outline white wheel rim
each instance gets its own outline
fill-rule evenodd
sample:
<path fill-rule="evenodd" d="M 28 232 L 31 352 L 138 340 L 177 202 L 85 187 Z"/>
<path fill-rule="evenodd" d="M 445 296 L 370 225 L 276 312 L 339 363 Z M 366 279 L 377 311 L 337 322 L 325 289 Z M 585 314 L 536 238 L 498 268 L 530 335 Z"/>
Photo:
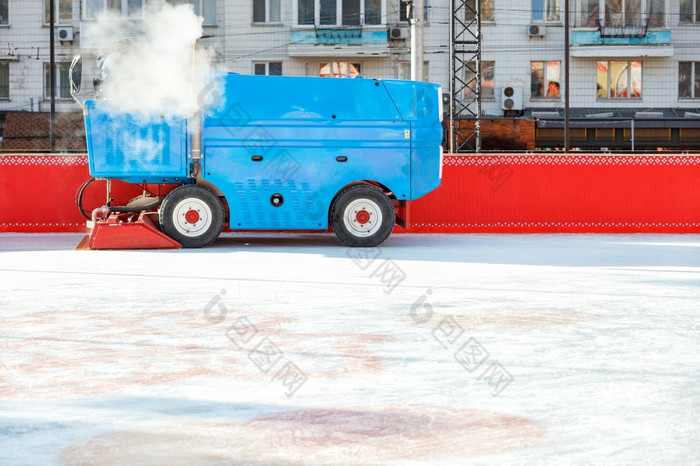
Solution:
<path fill-rule="evenodd" d="M 374 201 L 367 199 L 357 199 L 349 204 L 344 211 L 343 219 L 345 227 L 352 235 L 359 237 L 367 237 L 373 235 L 381 228 L 382 222 L 382 214 L 379 205 Z"/>
<path fill-rule="evenodd" d="M 204 201 L 194 198 L 189 198 L 181 201 L 177 204 L 173 212 L 173 223 L 178 232 L 189 237 L 196 237 L 201 235 L 208 231 L 212 224 L 212 213 L 210 208 Z"/>

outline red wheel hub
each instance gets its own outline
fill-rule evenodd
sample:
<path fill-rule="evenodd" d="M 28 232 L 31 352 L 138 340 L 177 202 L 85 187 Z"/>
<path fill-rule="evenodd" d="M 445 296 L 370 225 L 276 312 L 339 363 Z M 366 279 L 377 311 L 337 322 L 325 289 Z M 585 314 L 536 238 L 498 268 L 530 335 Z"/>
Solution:
<path fill-rule="evenodd" d="M 369 222 L 370 218 L 370 214 L 365 210 L 361 210 L 356 213 L 356 221 L 361 224 L 365 224 Z"/>
<path fill-rule="evenodd" d="M 196 224 L 200 219 L 200 215 L 197 211 L 190 209 L 185 215 L 185 219 L 188 223 L 192 224 Z"/>

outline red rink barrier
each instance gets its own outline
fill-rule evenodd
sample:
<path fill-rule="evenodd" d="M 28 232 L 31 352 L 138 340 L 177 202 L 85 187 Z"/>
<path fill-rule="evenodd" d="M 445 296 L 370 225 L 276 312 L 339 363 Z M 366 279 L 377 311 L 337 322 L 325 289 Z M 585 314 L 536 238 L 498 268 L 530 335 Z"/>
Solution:
<path fill-rule="evenodd" d="M 0 232 L 86 232 L 86 218 L 81 215 L 75 202 L 76 190 L 90 177 L 87 155 L 58 156 L 54 155 L 0 155 Z M 106 181 L 96 181 L 87 188 L 84 195 L 84 207 L 90 211 L 105 204 L 106 200 Z M 143 193 L 142 187 L 113 180 L 111 194 L 117 205 L 123 205 L 130 199 Z"/>
<path fill-rule="evenodd" d="M 442 187 L 411 204 L 409 232 L 466 232 L 526 233 L 571 232 L 629 233 L 634 232 L 675 233 L 700 232 L 700 156 L 687 155 L 471 155 L 445 157 Z M 0 155 L 0 232 L 85 232 L 85 222 L 74 203 L 75 191 L 89 176 L 86 156 Z M 142 192 L 138 186 L 113 181 L 112 197 L 120 204 Z M 91 209 L 105 203 L 104 181 L 88 187 L 84 201 L 86 208 Z"/>
<path fill-rule="evenodd" d="M 478 156 L 445 156 L 442 186 L 414 203 L 411 210 L 411 232 L 481 232 L 510 233 L 589 232 L 612 233 L 647 232 L 679 233 L 700 232 L 700 157 L 690 155 L 480 155 Z"/>

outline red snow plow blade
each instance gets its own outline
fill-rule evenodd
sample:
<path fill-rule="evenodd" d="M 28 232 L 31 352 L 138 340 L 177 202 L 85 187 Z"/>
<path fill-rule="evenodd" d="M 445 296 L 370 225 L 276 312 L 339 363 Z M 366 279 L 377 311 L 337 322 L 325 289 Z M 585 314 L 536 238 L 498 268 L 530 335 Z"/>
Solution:
<path fill-rule="evenodd" d="M 91 234 L 85 237 L 79 245 L 77 249 L 95 249 L 99 250 L 106 249 L 178 249 L 183 246 L 160 231 L 148 216 L 157 214 L 153 212 L 129 213 L 120 213 L 114 212 L 108 214 L 106 218 L 89 221 L 88 226 L 91 230 Z"/>

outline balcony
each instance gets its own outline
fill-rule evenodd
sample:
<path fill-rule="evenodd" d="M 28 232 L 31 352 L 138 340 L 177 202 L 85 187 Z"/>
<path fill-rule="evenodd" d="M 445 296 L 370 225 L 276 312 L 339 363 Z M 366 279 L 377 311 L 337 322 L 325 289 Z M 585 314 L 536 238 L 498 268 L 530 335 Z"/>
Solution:
<path fill-rule="evenodd" d="M 674 50 L 671 40 L 671 31 L 661 30 L 648 31 L 649 21 L 647 17 L 639 20 L 622 24 L 606 24 L 598 20 L 598 30 L 583 29 L 572 31 L 572 41 L 571 56 L 578 57 L 636 58 L 643 57 L 668 57 L 673 56 Z"/>
<path fill-rule="evenodd" d="M 314 26 L 314 29 L 292 30 L 288 53 L 290 57 L 388 57 L 389 53 L 387 30 L 385 26 L 374 27 L 360 26 L 348 26 L 324 27 Z"/>
<path fill-rule="evenodd" d="M 599 19 L 597 22 L 601 38 L 644 38 L 648 32 L 649 18 L 647 17 L 641 19 L 611 24 L 607 24 Z"/>

